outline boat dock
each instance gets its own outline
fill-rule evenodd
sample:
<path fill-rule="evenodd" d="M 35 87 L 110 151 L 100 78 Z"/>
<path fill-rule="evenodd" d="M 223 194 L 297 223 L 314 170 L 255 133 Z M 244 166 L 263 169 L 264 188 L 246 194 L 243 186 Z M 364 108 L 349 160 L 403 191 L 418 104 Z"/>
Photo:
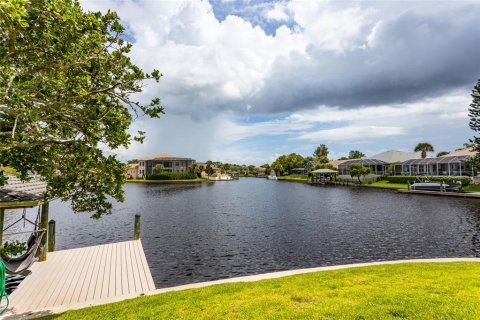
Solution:
<path fill-rule="evenodd" d="M 416 190 L 398 189 L 397 192 L 407 194 L 415 194 L 426 195 L 439 196 L 450 197 L 465 198 L 480 199 L 480 192 L 472 192 L 468 193 L 456 192 L 448 192 L 432 191 L 420 190 Z"/>
<path fill-rule="evenodd" d="M 122 242 L 53 252 L 49 252 L 47 260 L 43 262 L 37 262 L 30 268 L 31 274 L 26 277 L 19 286 L 10 296 L 10 307 L 8 313 L 4 314 L 4 319 L 10 319 L 29 318 L 102 304 L 114 302 L 136 297 L 154 291 L 155 287 L 142 246 L 141 239 Z"/>

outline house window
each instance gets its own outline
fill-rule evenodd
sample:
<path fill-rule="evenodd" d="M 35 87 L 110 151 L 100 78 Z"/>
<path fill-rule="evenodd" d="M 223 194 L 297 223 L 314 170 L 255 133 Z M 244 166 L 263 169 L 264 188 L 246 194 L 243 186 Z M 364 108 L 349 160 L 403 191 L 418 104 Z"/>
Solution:
<path fill-rule="evenodd" d="M 181 165 L 180 164 L 179 162 L 175 162 L 177 163 L 175 164 L 177 167 Z"/>
<path fill-rule="evenodd" d="M 140 163 L 140 166 L 144 167 L 142 166 L 144 166 L 144 162 L 142 160 Z"/>

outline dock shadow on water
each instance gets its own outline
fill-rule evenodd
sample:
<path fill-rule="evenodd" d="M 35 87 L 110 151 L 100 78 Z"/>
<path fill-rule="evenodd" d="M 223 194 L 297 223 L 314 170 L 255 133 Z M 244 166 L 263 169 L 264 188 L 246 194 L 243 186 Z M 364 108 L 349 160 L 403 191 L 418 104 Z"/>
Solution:
<path fill-rule="evenodd" d="M 57 201 L 51 204 L 51 217 L 57 221 L 57 249 L 65 249 L 133 239 L 133 215 L 141 213 L 141 238 L 150 268 L 157 288 L 224 278 L 284 270 L 349 263 L 414 258 L 455 257 L 480 257 L 480 200 L 460 199 L 397 194 L 393 191 L 364 188 L 336 187 L 316 187 L 305 184 L 276 182 L 263 179 L 245 178 L 238 181 L 188 184 L 125 184 L 126 202 L 114 204 L 113 214 L 98 221 L 91 220 L 88 214 L 73 214 L 67 204 Z M 13 213 L 6 219 L 14 219 Z"/>

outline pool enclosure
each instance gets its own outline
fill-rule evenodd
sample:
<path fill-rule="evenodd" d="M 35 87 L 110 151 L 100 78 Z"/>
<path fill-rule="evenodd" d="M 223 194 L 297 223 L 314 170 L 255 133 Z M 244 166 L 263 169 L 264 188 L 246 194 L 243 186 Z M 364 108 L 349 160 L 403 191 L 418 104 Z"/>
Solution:
<path fill-rule="evenodd" d="M 464 156 L 452 156 L 432 158 L 416 159 L 408 160 L 401 163 L 402 164 L 395 165 L 395 174 L 408 175 L 440 176 L 471 176 L 474 174 L 472 166 L 465 162 L 471 157 L 466 155 Z"/>
<path fill-rule="evenodd" d="M 366 159 L 355 159 L 346 161 L 338 165 L 339 174 L 342 175 L 348 175 L 349 173 L 349 167 L 353 164 L 359 163 L 366 167 L 370 168 L 371 172 L 371 174 L 380 175 L 385 175 L 390 164 L 386 162 L 381 160 L 374 159 L 370 159 L 364 158 Z"/>

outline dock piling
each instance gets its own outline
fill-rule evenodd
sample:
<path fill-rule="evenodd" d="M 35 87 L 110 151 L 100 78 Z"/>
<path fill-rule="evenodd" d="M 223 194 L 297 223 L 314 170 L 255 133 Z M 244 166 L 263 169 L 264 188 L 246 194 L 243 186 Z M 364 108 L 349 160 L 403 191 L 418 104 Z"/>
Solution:
<path fill-rule="evenodd" d="M 138 214 L 135 215 L 134 226 L 134 238 L 135 240 L 139 240 L 140 238 L 140 215 Z"/>
<path fill-rule="evenodd" d="M 46 230 L 48 226 L 48 224 L 49 202 L 44 202 L 41 207 L 41 211 L 40 226 L 41 229 Z M 47 237 L 44 235 L 41 242 L 41 249 L 39 259 L 39 261 L 46 261 L 47 257 Z"/>
<path fill-rule="evenodd" d="M 54 252 L 55 250 L 55 226 L 56 222 L 54 220 L 50 220 L 48 224 L 48 252 Z"/>

